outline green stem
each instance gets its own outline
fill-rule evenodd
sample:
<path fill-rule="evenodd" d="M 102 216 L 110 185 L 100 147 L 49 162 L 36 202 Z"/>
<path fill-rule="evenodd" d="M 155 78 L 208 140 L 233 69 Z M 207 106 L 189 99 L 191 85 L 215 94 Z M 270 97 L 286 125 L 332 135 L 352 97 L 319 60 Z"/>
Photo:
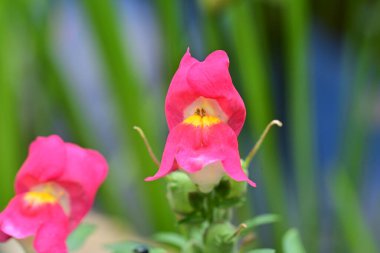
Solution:
<path fill-rule="evenodd" d="M 260 17 L 261 6 L 254 1 L 238 1 L 233 7 L 229 9 L 229 14 L 231 19 L 230 29 L 230 33 L 235 46 L 234 51 L 235 51 L 237 64 L 231 64 L 231 66 L 237 65 L 240 71 L 243 98 L 247 107 L 247 119 L 252 133 L 257 136 L 275 116 L 273 102 L 273 95 L 270 89 L 270 83 L 268 79 L 269 73 L 267 61 L 266 42 L 259 32 L 261 27 L 262 21 Z M 282 171 L 282 163 L 279 155 L 277 135 L 274 133 L 266 138 L 265 148 L 263 148 L 261 158 L 262 169 L 260 169 L 260 174 L 262 174 L 263 182 L 257 185 L 264 188 L 270 212 L 274 212 L 283 216 L 287 217 L 285 189 Z M 285 222 L 276 226 L 276 234 L 278 243 L 286 226 Z"/>
<path fill-rule="evenodd" d="M 13 25 L 11 16 L 17 15 L 17 10 L 13 9 L 9 1 L 0 1 L 0 123 L 0 176 L 1 180 L 0 195 L 0 210 L 6 205 L 13 194 L 13 183 L 16 171 L 20 164 L 20 160 L 21 152 L 19 140 L 20 132 L 18 117 L 20 115 L 17 97 L 18 77 L 22 76 L 19 72 L 20 67 L 14 53 L 21 49 L 17 48 L 18 42 L 18 31 Z"/>
<path fill-rule="evenodd" d="M 152 126 L 158 126 L 159 119 L 154 111 L 155 106 L 147 102 L 155 101 L 149 90 L 145 89 L 140 77 L 136 73 L 132 59 L 126 57 L 126 51 L 117 20 L 117 14 L 113 1 L 93 0 L 80 1 L 92 27 L 93 34 L 97 40 L 99 49 L 107 71 L 108 71 L 109 85 L 114 96 L 118 111 L 123 130 L 120 134 L 124 145 L 131 147 L 131 157 L 135 156 L 137 165 L 134 172 L 136 175 L 135 181 L 139 182 L 143 182 L 144 177 L 153 174 L 155 167 L 150 160 L 146 159 L 146 154 L 144 145 L 139 138 L 133 131 L 133 126 L 138 125 L 142 127 L 150 138 L 153 148 L 157 147 L 157 128 Z M 151 225 L 154 230 L 172 230 L 174 225 L 174 220 L 170 214 L 170 210 L 164 195 L 160 193 L 164 191 L 163 185 L 162 182 L 139 183 L 135 185 L 143 196 L 140 200 L 145 208 L 150 211 L 147 218 L 147 225 Z M 132 174 L 129 170 L 127 177 Z"/>
<path fill-rule="evenodd" d="M 360 204 L 359 197 L 344 167 L 342 167 L 339 172 L 330 177 L 332 179 L 329 183 L 333 198 L 337 215 L 338 221 L 342 230 L 343 237 L 346 243 L 348 251 L 353 253 L 360 252 L 380 252 L 376 245 L 376 242 L 367 225 L 362 212 L 360 209 Z"/>
<path fill-rule="evenodd" d="M 180 59 L 185 52 L 187 46 L 191 46 L 186 44 L 188 40 L 184 35 L 183 31 L 183 27 L 181 26 L 181 22 L 177 22 L 181 19 L 181 1 L 163 0 L 154 1 L 159 20 L 160 20 L 159 24 L 163 34 L 162 39 L 164 40 L 163 45 L 163 51 L 162 56 L 165 60 L 163 66 L 163 73 L 165 73 L 167 82 L 163 86 L 165 91 L 169 84 L 170 80 L 172 76 L 176 70 L 179 64 Z"/>
<path fill-rule="evenodd" d="M 306 245 L 309 245 L 309 251 L 316 252 L 316 243 L 314 235 L 318 233 L 317 227 L 318 223 L 318 204 L 316 195 L 317 189 L 315 183 L 315 166 L 313 130 L 313 113 L 312 102 L 310 94 L 310 87 L 308 63 L 307 57 L 309 53 L 309 39 L 310 35 L 309 26 L 309 7 L 308 1 L 304 0 L 284 1 L 284 22 L 286 45 L 287 52 L 286 53 L 287 79 L 289 87 L 289 97 L 287 107 L 289 114 L 289 126 L 291 137 L 291 145 L 294 164 L 299 202 L 302 233 L 305 237 Z"/>

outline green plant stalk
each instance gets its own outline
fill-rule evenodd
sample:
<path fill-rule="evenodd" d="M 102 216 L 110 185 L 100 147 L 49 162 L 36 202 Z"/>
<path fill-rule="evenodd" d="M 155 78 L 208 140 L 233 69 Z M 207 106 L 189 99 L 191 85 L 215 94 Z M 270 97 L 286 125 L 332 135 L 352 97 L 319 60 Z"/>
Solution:
<path fill-rule="evenodd" d="M 13 58 L 12 53 L 14 52 L 17 38 L 11 23 L 10 15 L 14 14 L 11 9 L 8 1 L 1 1 L 0 4 L 0 123 L 0 176 L 1 180 L 0 195 L 0 210 L 6 205 L 13 194 L 13 183 L 17 168 L 20 166 L 20 158 L 19 137 L 20 133 L 18 117 L 18 105 L 16 96 L 19 73 L 17 73 L 17 63 Z"/>
<path fill-rule="evenodd" d="M 357 193 L 361 187 L 362 177 L 362 162 L 367 148 L 366 141 L 369 135 L 370 123 L 371 102 L 368 103 L 368 98 L 370 83 L 370 76 L 371 59 L 376 49 L 371 47 L 371 37 L 368 35 L 375 34 L 370 30 L 372 23 L 365 27 L 363 32 L 366 36 L 361 37 L 360 41 L 356 41 L 354 26 L 350 21 L 356 17 L 358 8 L 356 1 L 349 1 L 350 12 L 348 18 L 347 30 L 345 36 L 346 47 L 345 47 L 343 72 L 344 76 L 353 77 L 352 84 L 352 89 L 345 105 L 346 111 L 344 111 L 345 122 L 341 145 L 341 152 L 338 167 L 340 170 L 335 177 L 339 183 L 331 182 L 330 189 L 334 192 L 335 202 L 337 202 L 337 206 L 336 210 L 342 232 L 343 238 L 348 245 L 352 252 L 377 252 L 375 249 L 376 245 L 374 238 L 369 230 L 361 212 L 359 198 Z M 353 62 L 352 55 L 352 49 L 356 43 L 358 46 L 355 62 L 355 71 L 353 75 L 350 64 Z M 372 8 L 373 15 L 378 14 L 380 7 L 380 2 Z M 344 217 L 339 217 L 345 212 L 349 212 L 344 214 Z"/>
<path fill-rule="evenodd" d="M 314 237 L 317 233 L 318 215 L 315 178 L 315 165 L 313 132 L 313 112 L 312 103 L 310 95 L 310 88 L 308 64 L 307 55 L 308 57 L 309 19 L 309 9 L 308 2 L 303 0 L 284 1 L 284 16 L 285 34 L 287 53 L 286 55 L 287 77 L 289 92 L 287 108 L 289 112 L 290 123 L 288 121 L 291 137 L 292 151 L 294 166 L 295 169 L 301 220 L 301 233 L 304 237 L 306 244 L 309 252 L 316 252 L 316 242 Z"/>
<path fill-rule="evenodd" d="M 371 58 L 375 53 L 377 43 L 371 44 L 372 36 L 377 32 L 372 30 L 375 26 L 371 22 L 363 31 L 364 35 L 358 43 L 359 47 L 355 60 L 356 64 L 352 84 L 352 91 L 350 91 L 350 96 L 344 107 L 348 109 L 344 113 L 346 121 L 344 125 L 345 128 L 342 137 L 341 148 L 342 146 L 341 160 L 350 172 L 350 176 L 356 187 L 360 187 L 360 183 L 362 180 L 362 160 L 366 150 L 365 142 L 370 129 L 370 122 L 372 101 L 368 102 L 368 98 L 371 82 L 375 83 L 374 79 L 370 81 L 372 68 L 370 67 L 377 63 L 373 62 Z M 353 30 L 348 29 L 346 36 L 345 58 L 343 69 L 344 76 L 352 77 L 352 72 L 350 64 L 353 61 L 350 52 L 354 46 Z M 370 21 L 375 22 L 380 9 L 380 3 L 377 3 L 369 14 L 373 13 Z M 356 2 L 350 1 L 351 9 L 357 8 Z M 351 10 L 351 17 L 349 20 L 353 19 L 355 16 L 354 10 Z M 353 24 L 348 24 L 348 27 L 352 28 Z"/>
<path fill-rule="evenodd" d="M 363 217 L 364 217 L 360 209 L 360 205 L 359 198 L 346 171 L 345 167 L 341 167 L 338 173 L 332 176 L 329 186 L 330 190 L 332 193 L 338 220 L 342 229 L 343 236 L 348 246 L 349 252 L 355 253 L 358 252 L 379 252 L 379 248 L 377 250 L 375 241 L 369 230 Z"/>
<path fill-rule="evenodd" d="M 360 187 L 360 183 L 362 180 L 362 168 L 363 156 L 366 150 L 366 136 L 367 138 L 370 127 L 370 119 L 371 103 L 368 103 L 368 98 L 367 99 L 368 92 L 365 88 L 369 85 L 369 73 L 371 49 L 365 44 L 360 50 L 357 69 L 355 75 L 353 86 L 352 95 L 348 104 L 347 103 L 348 109 L 345 113 L 347 120 L 345 127 L 343 136 L 350 136 L 342 139 L 342 155 L 341 153 L 342 162 L 347 168 L 350 173 L 350 176 L 356 187 Z"/>
<path fill-rule="evenodd" d="M 268 72 L 265 66 L 266 58 L 265 50 L 262 46 L 264 43 L 259 36 L 257 22 L 253 22 L 252 18 L 253 15 L 250 3 L 246 0 L 241 3 L 237 4 L 230 9 L 231 13 L 231 34 L 234 44 L 239 68 L 241 69 L 241 73 L 243 92 L 246 96 L 244 100 L 247 107 L 248 120 L 253 133 L 257 136 L 263 131 L 268 123 L 275 118 L 273 107 L 273 98 L 269 88 Z M 274 212 L 287 218 L 284 185 L 281 169 L 281 161 L 277 147 L 277 138 L 275 133 L 271 132 L 266 139 L 262 151 L 262 163 L 263 167 L 262 172 L 264 182 L 258 185 L 258 187 L 264 187 L 271 212 Z M 276 226 L 278 236 L 283 232 L 286 224 L 282 223 L 280 227 Z"/>
<path fill-rule="evenodd" d="M 223 43 L 224 40 L 222 34 L 222 30 L 219 25 L 220 14 L 217 12 L 213 12 L 206 10 L 204 10 L 203 15 L 203 30 L 204 28 L 203 34 L 205 38 L 205 43 L 207 48 L 207 52 L 210 52 L 224 48 Z"/>
<path fill-rule="evenodd" d="M 168 230 L 173 229 L 174 222 L 170 214 L 170 210 L 164 195 L 164 188 L 161 182 L 155 182 L 143 184 L 143 178 L 154 173 L 155 167 L 151 161 L 146 158 L 146 151 L 143 143 L 133 129 L 133 125 L 137 125 L 146 131 L 153 147 L 157 147 L 157 140 L 153 134 L 153 130 L 151 126 L 157 125 L 155 113 L 147 110 L 146 103 L 148 91 L 144 91 L 140 80 L 133 69 L 133 65 L 130 59 L 125 56 L 125 50 L 116 19 L 117 14 L 111 2 L 99 0 L 86 0 L 81 2 L 89 20 L 95 36 L 107 70 L 109 75 L 110 86 L 115 96 L 115 102 L 118 107 L 121 121 L 126 132 L 124 140 L 131 147 L 133 147 L 134 155 L 139 163 L 136 180 L 141 180 L 141 184 L 137 184 L 141 192 L 143 192 L 143 200 L 146 210 L 151 210 L 147 219 L 152 228 L 156 230 Z"/>
<path fill-rule="evenodd" d="M 184 34 L 182 32 L 181 22 L 178 21 L 181 20 L 181 16 L 180 1 L 161 0 L 159 1 L 154 1 L 159 19 L 160 21 L 159 25 L 161 26 L 163 37 L 163 45 L 164 51 L 162 55 L 165 59 L 165 66 L 167 66 L 163 68 L 164 73 L 166 73 L 166 78 L 167 82 L 163 86 L 165 91 L 167 89 L 170 80 L 177 68 L 180 60 L 182 56 L 185 52 L 187 46 L 185 42 Z"/>

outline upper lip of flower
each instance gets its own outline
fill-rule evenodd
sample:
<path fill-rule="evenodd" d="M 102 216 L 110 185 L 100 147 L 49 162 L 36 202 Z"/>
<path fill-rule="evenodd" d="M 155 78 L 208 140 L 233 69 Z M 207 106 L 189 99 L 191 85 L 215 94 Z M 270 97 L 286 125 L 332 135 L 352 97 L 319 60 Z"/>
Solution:
<path fill-rule="evenodd" d="M 182 59 L 179 67 L 172 80 L 166 97 L 165 110 L 168 125 L 170 130 L 194 113 L 194 107 L 202 108 L 204 105 L 207 113 L 218 118 L 229 125 L 234 131 L 237 136 L 240 132 L 245 120 L 246 111 L 243 101 L 234 86 L 228 71 L 229 62 L 227 54 L 223 51 L 219 50 L 212 53 L 203 61 L 201 62 L 192 57 L 189 50 L 188 50 Z"/>

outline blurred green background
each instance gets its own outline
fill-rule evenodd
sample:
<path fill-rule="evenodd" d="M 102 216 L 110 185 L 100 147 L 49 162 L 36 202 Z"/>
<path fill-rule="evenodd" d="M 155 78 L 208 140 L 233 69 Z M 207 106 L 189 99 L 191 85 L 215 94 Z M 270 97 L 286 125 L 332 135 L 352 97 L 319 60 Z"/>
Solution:
<path fill-rule="evenodd" d="M 156 171 L 154 163 L 150 160 L 141 140 L 131 127 L 138 125 L 144 129 L 157 155 L 161 155 L 167 134 L 164 112 L 164 99 L 170 81 L 188 45 L 194 57 L 202 59 L 215 49 L 223 49 L 229 54 L 231 76 L 247 107 L 247 121 L 239 138 L 242 158 L 246 155 L 265 126 L 272 119 L 277 118 L 284 122 L 284 128 L 272 130 L 250 169 L 250 176 L 259 186 L 249 191 L 249 207 L 239 212 L 235 223 L 261 213 L 275 213 L 281 215 L 281 221 L 272 228 L 259 229 L 259 241 L 262 246 L 279 248 L 280 238 L 286 228 L 293 226 L 299 228 L 307 252 L 342 252 L 379 253 L 380 214 L 380 1 L 331 0 L 201 0 L 197 1 L 143 0 L 108 1 L 102 0 L 19 0 L 1 0 L 0 5 L 0 206 L 4 207 L 13 194 L 13 178 L 26 156 L 29 143 L 38 135 L 59 134 L 66 140 L 99 150 L 107 157 L 111 167 L 110 174 L 98 197 L 97 207 L 103 214 L 121 217 L 138 233 L 146 235 L 162 230 L 175 230 L 175 220 L 166 203 L 164 180 L 146 183 L 142 180 Z"/>

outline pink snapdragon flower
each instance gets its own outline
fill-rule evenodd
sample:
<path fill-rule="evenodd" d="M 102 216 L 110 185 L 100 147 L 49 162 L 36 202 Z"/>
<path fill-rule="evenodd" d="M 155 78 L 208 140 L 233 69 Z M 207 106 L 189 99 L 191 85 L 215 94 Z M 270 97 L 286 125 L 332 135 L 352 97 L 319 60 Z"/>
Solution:
<path fill-rule="evenodd" d="M 167 140 L 159 170 L 154 176 L 146 178 L 146 181 L 156 180 L 179 168 L 188 173 L 194 183 L 198 184 L 201 191 L 208 192 L 220 181 L 221 177 L 225 174 L 237 181 L 245 181 L 255 188 L 255 183 L 250 180 L 244 172 L 241 165 L 237 138 L 245 122 L 246 111 L 243 101 L 233 84 L 228 70 L 229 62 L 227 54 L 223 51 L 216 51 L 212 53 L 202 62 L 193 58 L 188 50 L 182 58 L 180 65 L 171 82 L 167 95 L 165 105 L 166 118 L 170 132 Z"/>
<path fill-rule="evenodd" d="M 65 143 L 59 136 L 53 135 L 48 137 L 38 137 L 30 146 L 28 157 L 17 174 L 15 184 L 16 195 L 9 203 L 5 210 L 0 213 L 0 241 L 5 241 L 10 238 L 21 239 L 34 238 L 34 248 L 39 253 L 64 253 L 68 252 L 65 241 L 70 232 L 75 229 L 92 206 L 97 190 L 106 177 L 108 170 L 107 162 L 101 154 L 93 150 L 83 148 L 71 143 Z"/>

